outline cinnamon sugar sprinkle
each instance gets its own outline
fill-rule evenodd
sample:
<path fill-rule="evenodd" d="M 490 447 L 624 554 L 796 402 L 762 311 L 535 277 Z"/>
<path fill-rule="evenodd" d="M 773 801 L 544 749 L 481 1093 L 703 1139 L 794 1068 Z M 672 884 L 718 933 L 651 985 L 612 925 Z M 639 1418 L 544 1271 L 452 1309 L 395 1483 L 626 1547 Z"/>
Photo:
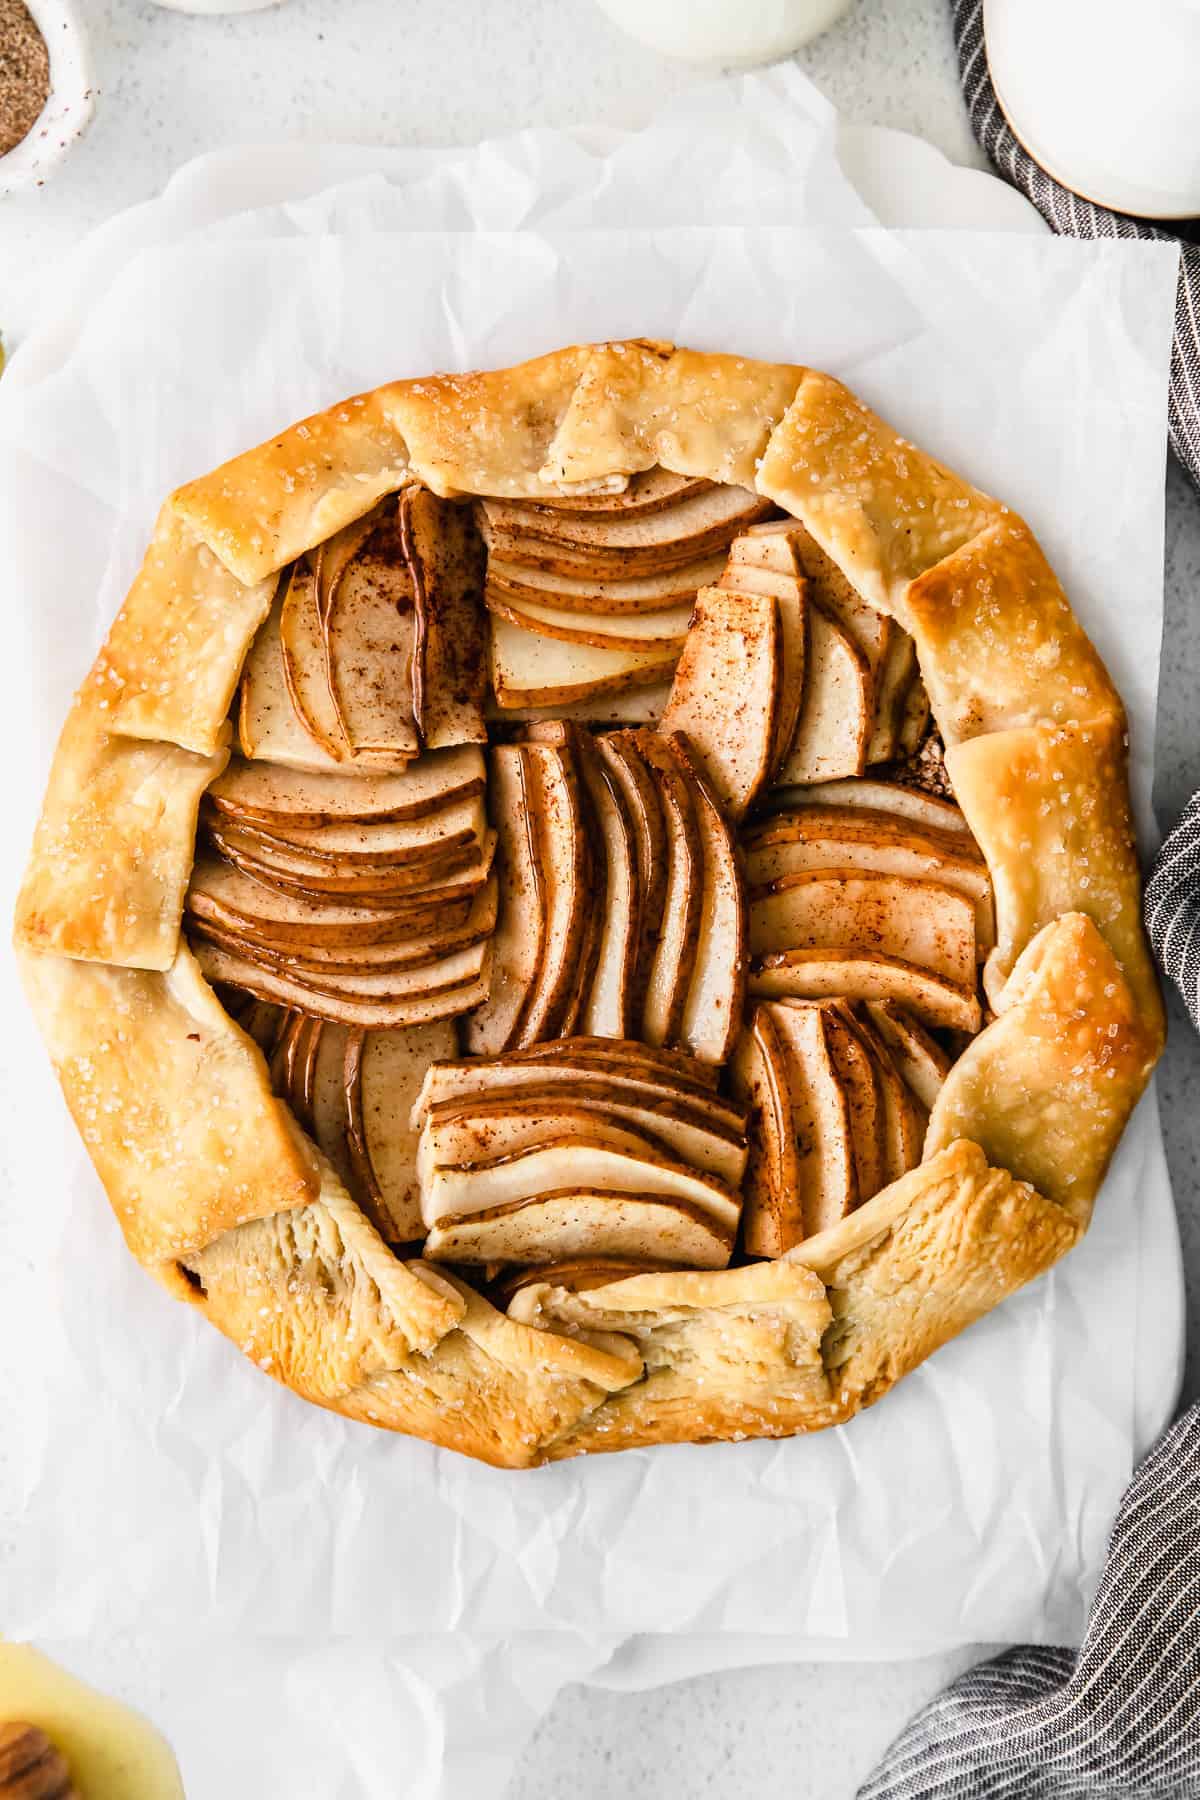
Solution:
<path fill-rule="evenodd" d="M 0 0 L 0 156 L 5 155 L 26 137 L 38 118 L 50 94 L 50 72 L 47 46 L 23 0 Z"/>

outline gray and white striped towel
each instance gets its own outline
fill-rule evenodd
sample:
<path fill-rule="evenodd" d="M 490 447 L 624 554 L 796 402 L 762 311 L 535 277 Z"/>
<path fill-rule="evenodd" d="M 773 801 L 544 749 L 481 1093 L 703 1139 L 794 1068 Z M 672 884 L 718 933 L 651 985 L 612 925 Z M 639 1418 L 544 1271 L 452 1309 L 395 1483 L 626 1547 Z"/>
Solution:
<path fill-rule="evenodd" d="M 1200 1407 L 1192 1407 L 1168 1432 L 1137 1471 L 1123 1498 L 1110 1540 L 1107 1563 L 1080 1651 L 1030 1646 L 1014 1649 L 965 1673 L 912 1721 L 862 1788 L 857 1800 L 1086 1800 L 1196 1800 L 1200 1793 Z"/>
<path fill-rule="evenodd" d="M 1021 146 L 1001 110 L 988 68 L 984 35 L 983 0 L 951 0 L 954 32 L 964 95 L 975 134 L 1000 174 L 1022 190 L 1056 232 L 1082 238 L 1182 239 L 1182 256 L 1176 306 L 1168 421 L 1171 446 L 1196 484 L 1200 487 L 1200 242 L 1200 220 L 1175 231 L 1095 205 L 1072 192 L 1048 175 Z M 1200 794 L 1196 795 L 1162 846 L 1145 894 L 1145 921 L 1156 956 L 1169 977 L 1179 986 L 1193 1023 L 1200 1029 Z"/>

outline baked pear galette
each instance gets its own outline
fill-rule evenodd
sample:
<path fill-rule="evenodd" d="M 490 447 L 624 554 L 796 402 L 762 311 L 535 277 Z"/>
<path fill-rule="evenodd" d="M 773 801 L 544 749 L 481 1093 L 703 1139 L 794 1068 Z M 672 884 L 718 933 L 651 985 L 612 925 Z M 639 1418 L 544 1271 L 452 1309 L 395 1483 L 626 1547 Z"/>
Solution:
<path fill-rule="evenodd" d="M 179 490 L 164 504 L 142 567 L 65 724 L 16 917 L 23 979 L 75 1119 L 134 1256 L 283 1384 L 335 1411 L 507 1466 L 655 1442 L 787 1435 L 844 1421 L 1074 1244 L 1163 1041 L 1163 1010 L 1141 927 L 1122 702 L 1023 520 L 916 448 L 824 373 L 636 341 L 567 348 L 511 370 L 397 382 L 329 408 Z"/>

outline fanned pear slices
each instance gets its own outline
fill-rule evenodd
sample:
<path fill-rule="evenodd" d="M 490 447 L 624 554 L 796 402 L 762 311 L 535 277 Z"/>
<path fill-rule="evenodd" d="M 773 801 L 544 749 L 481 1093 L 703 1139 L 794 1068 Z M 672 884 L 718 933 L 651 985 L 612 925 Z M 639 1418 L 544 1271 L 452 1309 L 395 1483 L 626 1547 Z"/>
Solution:
<path fill-rule="evenodd" d="M 387 823 L 424 818 L 484 791 L 486 773 L 482 751 L 472 744 L 422 755 L 402 773 L 382 775 L 366 781 L 353 774 L 308 772 L 235 757 L 207 791 L 207 798 L 218 811 L 245 822 L 256 822 L 268 830 L 309 829 L 351 822 Z"/>
<path fill-rule="evenodd" d="M 876 1034 L 886 1047 L 892 1061 L 919 1105 L 927 1115 L 931 1111 L 951 1066 L 950 1059 L 916 1018 L 892 1001 L 868 1001 L 863 1008 Z"/>
<path fill-rule="evenodd" d="M 486 743 L 485 705 L 487 684 L 486 620 L 478 602 L 483 580 L 484 553 L 469 506 L 441 499 L 421 486 L 405 488 L 399 501 L 399 523 L 402 543 L 412 581 L 415 625 L 412 653 L 412 694 L 414 721 L 421 743 L 431 751 L 455 745 Z"/>
<path fill-rule="evenodd" d="M 519 1041 L 527 1003 L 542 963 L 547 925 L 546 905 L 538 827 L 528 788 L 526 760 L 521 745 L 496 746 L 491 755 L 491 809 L 498 836 L 497 869 L 501 898 L 493 947 L 491 990 L 484 1005 L 465 1023 L 465 1046 L 477 1055 L 496 1055 Z"/>
<path fill-rule="evenodd" d="M 642 1015 L 641 1035 L 653 1046 L 674 1044 L 679 1040 L 688 995 L 692 983 L 703 908 L 703 847 L 696 817 L 694 788 L 665 739 L 645 730 L 636 735 L 636 744 L 657 784 L 667 843 L 667 880 L 657 944 L 651 964 Z"/>
<path fill-rule="evenodd" d="M 739 1191 L 746 1158 L 745 1115 L 712 1093 L 710 1073 L 679 1053 L 653 1052 L 638 1044 L 580 1038 L 487 1061 L 436 1064 L 427 1072 L 412 1115 L 420 1134 L 418 1161 L 429 1256 L 451 1261 L 546 1264 L 570 1254 L 660 1261 L 699 1267 L 723 1267 L 729 1258 L 739 1216 Z"/>
<path fill-rule="evenodd" d="M 517 502 L 487 500 L 481 503 L 481 529 L 490 554 L 503 562 L 574 576 L 587 575 L 621 580 L 662 572 L 724 549 L 738 531 L 773 510 L 770 503 L 748 489 L 712 485 L 649 513 L 577 514 L 564 509 L 547 510 Z"/>
<path fill-rule="evenodd" d="M 614 649 L 565 641 L 542 635 L 493 613 L 490 646 L 492 684 L 499 706 L 506 710 L 534 706 L 553 706 L 588 701 L 629 687 L 658 682 L 673 670 L 677 648 Z"/>
<path fill-rule="evenodd" d="M 268 968 L 200 939 L 192 946 L 201 969 L 210 981 L 236 986 L 263 998 L 334 1022 L 388 1029 L 454 1016 L 477 1005 L 487 995 L 490 945 L 479 946 L 479 974 L 474 978 L 444 986 L 434 972 L 440 965 L 429 965 L 430 985 L 426 990 L 393 997 L 365 996 L 347 991 L 336 994 L 321 993 L 287 974 Z"/>
<path fill-rule="evenodd" d="M 664 733 L 684 732 L 695 750 L 725 813 L 738 821 L 766 786 L 774 761 L 781 669 L 779 604 L 772 595 L 751 595 L 719 587 L 701 589 L 662 723 Z"/>
<path fill-rule="evenodd" d="M 970 831 L 959 807 L 952 801 L 941 798 L 922 789 L 891 782 L 865 779 L 839 779 L 776 789 L 770 796 L 770 810 L 774 813 L 804 806 L 827 808 L 860 808 L 897 817 L 936 830 L 965 834 L 971 843 Z"/>
<path fill-rule="evenodd" d="M 720 553 L 649 576 L 620 579 L 573 577 L 506 563 L 494 557 L 488 563 L 487 588 L 515 605 L 536 604 L 594 619 L 651 616 L 686 605 L 690 607 L 699 588 L 717 582 L 726 565 Z"/>
<path fill-rule="evenodd" d="M 237 713 L 239 746 L 243 756 L 293 769 L 313 771 L 336 771 L 342 765 L 323 742 L 308 730 L 297 711 L 286 680 L 281 641 L 281 600 L 278 595 L 267 618 L 256 635 L 241 676 Z"/>
<path fill-rule="evenodd" d="M 699 1059 L 719 1066 L 727 1060 L 739 1030 L 745 993 L 747 946 L 746 912 L 742 877 L 734 842 L 718 802 L 685 737 L 676 734 L 667 740 L 680 768 L 694 786 L 694 813 L 701 846 L 702 880 L 701 912 L 692 975 L 684 1005 L 680 1035 L 682 1043 Z"/>
<path fill-rule="evenodd" d="M 776 681 L 775 715 L 770 774 L 773 779 L 785 763 L 797 730 L 803 697 L 808 633 L 808 588 L 798 566 L 790 537 L 775 526 L 759 527 L 734 542 L 719 586 L 739 593 L 773 597 L 777 607 L 779 664 Z"/>
<path fill-rule="evenodd" d="M 418 1135 L 411 1123 L 412 1109 L 427 1067 L 438 1059 L 454 1055 L 456 1044 L 453 1023 L 445 1020 L 400 1030 L 351 1032 L 346 1035 L 343 1074 L 346 1143 L 359 1190 L 365 1195 L 367 1212 L 386 1240 L 409 1243 L 423 1236 L 417 1163 Z"/>
<path fill-rule="evenodd" d="M 982 856 L 963 834 L 910 823 L 897 814 L 852 807 L 801 806 L 775 813 L 748 828 L 743 838 L 748 880 L 755 888 L 801 872 L 841 868 L 939 883 L 965 894 L 975 906 L 977 951 L 982 958 L 995 942 L 990 878 Z"/>
<path fill-rule="evenodd" d="M 756 954 L 792 949 L 871 950 L 917 965 L 968 990 L 974 986 L 976 962 L 974 908 L 968 897 L 941 884 L 892 876 L 860 876 L 848 870 L 819 870 L 787 875 L 750 892 L 750 944 Z"/>
<path fill-rule="evenodd" d="M 785 783 L 805 783 L 860 775 L 865 766 L 873 719 L 871 678 L 867 659 L 847 631 L 816 604 L 808 606 L 804 682 L 798 721 L 790 749 L 779 770 L 779 780 Z"/>

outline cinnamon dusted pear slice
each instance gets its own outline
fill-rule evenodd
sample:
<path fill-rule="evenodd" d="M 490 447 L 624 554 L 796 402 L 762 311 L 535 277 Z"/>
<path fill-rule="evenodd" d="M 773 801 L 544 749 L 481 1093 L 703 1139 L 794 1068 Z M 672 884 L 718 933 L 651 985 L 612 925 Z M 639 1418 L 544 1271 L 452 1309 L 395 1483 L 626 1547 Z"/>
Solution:
<path fill-rule="evenodd" d="M 543 1103 L 525 1096 L 430 1110 L 425 1119 L 418 1144 L 417 1169 L 423 1185 L 429 1190 L 433 1171 L 459 1168 L 509 1157 L 562 1139 L 565 1133 L 578 1133 L 582 1140 L 602 1141 L 608 1148 L 638 1157 L 669 1155 L 666 1145 L 660 1139 L 586 1103 L 569 1103 L 559 1092 Z"/>
<path fill-rule="evenodd" d="M 743 1188 L 743 1232 L 745 1248 L 750 1256 L 778 1257 L 804 1237 L 801 1155 L 794 1121 L 787 1045 L 777 1031 L 771 1006 L 758 1006 L 737 1045 L 730 1072 L 734 1090 L 750 1109 L 750 1151 Z"/>
<path fill-rule="evenodd" d="M 525 630 L 567 642 L 612 649 L 637 651 L 652 650 L 678 655 L 683 646 L 692 612 L 692 597 L 680 605 L 659 610 L 625 614 L 586 613 L 561 610 L 537 601 L 517 600 L 491 584 L 486 591 L 486 610 Z"/>
<path fill-rule="evenodd" d="M 401 544 L 396 509 L 392 508 L 346 565 L 331 596 L 324 628 L 329 687 L 351 759 L 373 769 L 404 767 L 421 749 L 413 708 L 412 668 L 415 634 L 413 585 Z"/>
<path fill-rule="evenodd" d="M 873 717 L 870 671 L 865 657 L 845 629 L 814 604 L 807 608 L 807 631 L 803 691 L 798 722 L 790 750 L 779 772 L 779 780 L 786 783 L 806 783 L 862 774 Z"/>
<path fill-rule="evenodd" d="M 487 960 L 479 979 L 435 992 L 392 999 L 320 994 L 289 976 L 262 966 L 198 939 L 192 946 L 199 968 L 209 981 L 241 987 L 263 999 L 307 1011 L 317 1017 L 339 1023 L 389 1029 L 451 1017 L 475 1007 L 487 992 Z"/>
<path fill-rule="evenodd" d="M 850 1105 L 831 1052 L 826 1031 L 826 1009 L 820 1005 L 785 1003 L 766 1009 L 787 1055 L 788 1081 L 796 1145 L 804 1238 L 813 1236 L 853 1212 L 859 1198 Z"/>
<path fill-rule="evenodd" d="M 366 781 L 358 774 L 310 772 L 233 758 L 205 795 L 217 810 L 241 821 L 256 822 L 270 830 L 313 829 L 352 822 L 391 823 L 427 817 L 484 792 L 486 773 L 481 750 L 470 745 L 422 754 L 402 773 L 374 776 Z"/>
<path fill-rule="evenodd" d="M 431 1166 L 422 1185 L 422 1211 L 430 1226 L 447 1218 L 546 1194 L 588 1191 L 619 1193 L 656 1194 L 694 1206 L 731 1234 L 736 1229 L 739 1215 L 739 1196 L 717 1179 L 651 1150 L 634 1151 L 618 1148 L 609 1133 L 566 1133 L 519 1152 L 451 1167 Z"/>
<path fill-rule="evenodd" d="M 722 485 L 712 487 L 652 513 L 623 516 L 590 517 L 555 511 L 541 513 L 512 502 L 484 500 L 481 504 L 481 528 L 490 552 L 504 560 L 570 574 L 578 571 L 619 579 L 660 571 L 722 549 L 743 526 L 763 517 L 773 507 L 751 490 Z"/>
<path fill-rule="evenodd" d="M 586 1254 L 632 1260 L 652 1260 L 675 1266 L 716 1269 L 727 1267 L 733 1245 L 732 1233 L 699 1208 L 655 1194 L 615 1193 L 575 1188 L 520 1200 L 458 1217 L 447 1217 L 429 1232 L 423 1255 L 432 1260 L 491 1265 L 552 1263 Z"/>
<path fill-rule="evenodd" d="M 502 709 L 498 707 L 489 709 L 489 719 L 509 723 L 546 722 L 551 721 L 585 723 L 597 728 L 657 723 L 665 709 L 670 693 L 670 681 L 657 681 L 621 692 L 604 693 L 586 701 L 563 703 L 555 707 L 535 706 Z"/>
<path fill-rule="evenodd" d="M 879 711 L 880 672 L 893 643 L 904 636 L 892 620 L 865 601 L 799 520 L 789 519 L 754 526 L 731 546 L 731 562 L 794 572 L 807 583 L 810 598 L 846 631 L 864 655 L 871 673 L 875 708 Z"/>
<path fill-rule="evenodd" d="M 404 489 L 398 503 L 402 543 L 414 588 L 415 626 L 412 665 L 412 690 L 415 722 L 422 744 L 429 749 L 487 741 L 484 709 L 487 686 L 487 626 L 481 602 L 484 556 L 470 506 L 443 500 L 421 486 Z"/>
<path fill-rule="evenodd" d="M 886 652 L 875 671 L 874 722 L 866 753 L 867 765 L 887 761 L 901 753 L 901 734 L 906 696 L 917 678 L 917 662 L 914 642 L 895 625 Z"/>
<path fill-rule="evenodd" d="M 484 940 L 419 963 L 372 970 L 339 971 L 291 962 L 288 966 L 256 961 L 256 967 L 275 969 L 299 989 L 319 1000 L 341 998 L 390 1002 L 408 998 L 426 998 L 479 981 L 491 957 L 490 941 Z"/>
<path fill-rule="evenodd" d="M 243 1030 L 257 1043 L 267 1056 L 272 1056 L 287 1025 L 288 1015 L 284 1009 L 265 1001 L 252 1000 L 251 1004 L 239 1015 L 238 1022 Z"/>
<path fill-rule="evenodd" d="M 673 669 L 677 653 L 674 648 L 618 649 L 570 643 L 538 634 L 492 614 L 490 644 L 492 682 L 498 704 L 506 710 L 529 706 L 558 706 L 592 699 L 620 689 L 659 681 Z"/>
<path fill-rule="evenodd" d="M 591 911 L 591 861 L 578 770 L 570 748 L 546 743 L 531 743 L 520 746 L 528 811 L 534 834 L 534 854 L 541 874 L 545 922 L 542 952 L 514 1042 L 531 1043 L 559 1035 L 575 997 L 575 982 Z"/>
<path fill-rule="evenodd" d="M 752 960 L 748 991 L 754 996 L 807 998 L 845 997 L 857 1000 L 894 1002 L 932 1027 L 976 1033 L 983 1019 L 977 994 L 916 965 L 874 950 L 797 949 L 768 953 Z"/>
<path fill-rule="evenodd" d="M 399 941 L 328 947 L 310 944 L 302 948 L 281 946 L 251 931 L 230 929 L 194 915 L 192 929 L 207 940 L 267 967 L 306 981 L 326 974 L 351 975 L 397 970 L 434 962 L 445 956 L 492 938 L 497 914 L 497 886 L 495 875 L 476 896 L 464 921 L 433 919 L 422 923 Z"/>
<path fill-rule="evenodd" d="M 802 949 L 879 952 L 925 969 L 967 991 L 973 990 L 976 964 L 973 904 L 968 897 L 942 884 L 887 876 L 859 876 L 848 870 L 806 871 L 782 877 L 750 892 L 750 946 L 755 954 Z"/>
<path fill-rule="evenodd" d="M 640 890 L 637 835 L 617 775 L 591 742 L 584 746 L 579 762 L 603 854 L 603 887 L 598 882 L 595 911 L 599 936 L 593 972 L 579 1017 L 579 1032 L 590 1037 L 627 1038 L 634 1027 L 635 984 L 639 946 Z"/>
<path fill-rule="evenodd" d="M 843 1003 L 835 1001 L 824 1006 L 822 1015 L 827 1051 L 848 1104 L 857 1201 L 860 1205 L 879 1191 L 886 1181 L 885 1101 L 875 1065 L 856 1027 L 854 1017 Z"/>
<path fill-rule="evenodd" d="M 919 674 L 914 674 L 904 695 L 900 710 L 895 753 L 901 756 L 912 756 L 916 754 L 925 739 L 930 720 L 931 709 L 927 691 Z"/>
<path fill-rule="evenodd" d="M 454 1026 L 446 1020 L 401 1030 L 351 1032 L 346 1038 L 344 1072 L 347 1145 L 358 1183 L 368 1198 L 367 1210 L 383 1236 L 391 1242 L 410 1242 L 423 1236 L 417 1163 L 417 1136 L 409 1122 L 413 1104 L 429 1064 L 456 1052 Z"/>
<path fill-rule="evenodd" d="M 897 783 L 868 779 L 841 779 L 776 789 L 770 797 L 771 812 L 809 805 L 820 807 L 854 807 L 897 816 L 920 826 L 962 833 L 970 838 L 969 828 L 958 805 L 922 790 Z"/>
<path fill-rule="evenodd" d="M 741 873 L 733 840 L 715 796 L 686 739 L 677 733 L 666 740 L 680 768 L 692 785 L 694 814 L 701 846 L 702 876 L 701 910 L 694 965 L 684 1007 L 680 1036 L 684 1045 L 699 1059 L 719 1066 L 727 1060 L 741 1025 L 747 957 L 746 914 Z"/>
<path fill-rule="evenodd" d="M 481 858 L 470 846 L 436 853 L 417 860 L 375 868 L 335 863 L 326 865 L 319 859 L 269 843 L 249 831 L 209 825 L 209 834 L 214 847 L 236 867 L 262 881 L 299 896 L 313 898 L 343 896 L 353 899 L 380 899 L 422 893 L 478 868 Z"/>
<path fill-rule="evenodd" d="M 302 852 L 327 862 L 367 866 L 421 861 L 439 852 L 472 848 L 477 852 L 488 827 L 482 795 L 476 794 L 414 819 L 394 821 L 347 821 L 311 828 L 251 823 L 238 828 L 258 833 L 263 841 Z"/>
<path fill-rule="evenodd" d="M 872 1060 L 879 1087 L 883 1110 L 883 1186 L 898 1179 L 920 1163 L 928 1116 L 901 1075 L 886 1042 L 875 1029 L 867 1007 L 852 1014 L 858 1035 Z"/>
<path fill-rule="evenodd" d="M 346 1051 L 350 1028 L 323 1019 L 320 1026 L 313 1069 L 310 1111 L 311 1129 L 315 1141 L 350 1191 L 357 1191 L 358 1183 L 351 1159 L 347 1136 L 349 1122 L 346 1087 Z"/>
<path fill-rule="evenodd" d="M 337 772 L 341 765 L 302 723 L 287 686 L 281 642 L 281 600 L 278 595 L 267 618 L 254 638 L 240 681 L 237 716 L 238 743 L 243 756 L 299 770 Z"/>
<path fill-rule="evenodd" d="M 560 1039 L 556 1044 L 534 1045 L 513 1054 L 516 1058 L 556 1062 L 567 1056 L 588 1064 L 606 1069 L 625 1070 L 632 1066 L 658 1075 L 665 1081 L 689 1086 L 709 1094 L 716 1088 L 719 1071 L 681 1050 L 651 1046 L 638 1041 L 618 1042 L 612 1040 L 573 1037 Z"/>
<path fill-rule="evenodd" d="M 508 563 L 492 555 L 487 566 L 486 587 L 514 606 L 532 602 L 566 612 L 598 616 L 636 616 L 643 612 L 656 613 L 678 606 L 691 605 L 699 588 L 717 583 L 726 565 L 721 552 L 646 576 L 603 578 L 585 573 L 572 576 Z"/>
<path fill-rule="evenodd" d="M 338 585 L 347 567 L 358 555 L 375 530 L 390 517 L 394 520 L 396 500 L 390 495 L 361 517 L 353 521 L 324 541 L 311 554 L 316 577 L 318 614 L 323 636 Z"/>
<path fill-rule="evenodd" d="M 695 493 L 706 491 L 715 484 L 702 477 L 680 475 L 659 466 L 628 477 L 618 477 L 620 485 L 611 490 L 567 495 L 546 495 L 529 504 L 540 511 L 565 511 L 589 516 L 611 514 L 629 516 L 657 511 Z"/>
<path fill-rule="evenodd" d="M 513 1133 L 525 1132 L 526 1141 L 559 1134 L 566 1121 L 576 1121 L 585 1134 L 614 1123 L 640 1135 L 645 1141 L 700 1170 L 713 1174 L 736 1190 L 741 1181 L 747 1154 L 745 1136 L 701 1102 L 639 1082 L 569 1070 L 522 1068 L 493 1063 L 474 1090 L 431 1105 L 418 1104 L 417 1112 L 427 1123 L 436 1163 L 454 1159 L 442 1153 L 442 1128 L 465 1121 L 494 1147 L 519 1148 Z"/>
<path fill-rule="evenodd" d="M 893 1001 L 867 1001 L 865 1009 L 873 1027 L 906 1084 L 926 1113 L 931 1112 L 951 1067 L 950 1059 L 914 1016 Z"/>
<path fill-rule="evenodd" d="M 318 583 L 311 559 L 304 556 L 294 565 L 284 587 L 280 624 L 280 643 L 286 686 L 296 714 L 306 731 L 334 762 L 348 761 L 349 748 L 329 684 L 323 630 L 318 608 Z"/>
<path fill-rule="evenodd" d="M 937 882 L 967 895 L 975 906 L 977 950 L 981 956 L 994 944 L 994 920 L 990 879 L 983 858 L 964 834 L 911 824 L 900 816 L 856 808 L 804 806 L 775 813 L 749 827 L 743 838 L 748 881 L 754 888 L 803 871 L 840 868 L 874 874 Z"/>
<path fill-rule="evenodd" d="M 639 1028 L 663 921 L 668 875 L 667 831 L 658 786 L 631 732 L 620 732 L 595 739 L 595 751 L 622 797 L 632 834 L 635 860 L 637 909 L 634 954 L 626 1011 L 626 1029 L 620 1036 L 628 1037 Z"/>
<path fill-rule="evenodd" d="M 773 530 L 769 536 L 757 537 L 753 532 L 734 541 L 720 586 L 740 593 L 773 596 L 777 604 L 779 632 L 779 675 L 777 685 L 775 725 L 769 771 L 773 777 L 783 767 L 795 737 L 803 698 L 808 627 L 807 587 L 796 566 L 788 538 Z"/>
<path fill-rule="evenodd" d="M 571 1039 L 535 1046 L 486 1061 L 472 1058 L 430 1068 L 418 1099 L 420 1113 L 437 1104 L 474 1095 L 559 1084 L 622 1094 L 639 1102 L 644 1099 L 684 1102 L 708 1129 L 732 1143 L 742 1143 L 745 1122 L 742 1112 L 715 1092 L 715 1071 L 697 1063 L 698 1079 L 661 1062 L 654 1055 L 638 1056 L 645 1046 L 605 1040 Z M 600 1043 L 609 1054 L 600 1058 L 589 1053 Z"/>
<path fill-rule="evenodd" d="M 773 596 L 739 594 L 720 587 L 701 589 L 661 727 L 665 733 L 684 732 L 706 771 L 723 810 L 731 819 L 740 819 L 765 786 L 772 767 L 781 674 L 779 607 Z"/>
<path fill-rule="evenodd" d="M 532 990 L 542 964 L 547 930 L 547 900 L 529 788 L 527 763 L 521 745 L 496 746 L 491 753 L 491 810 L 498 836 L 497 856 L 500 902 L 494 939 L 491 989 L 486 1000 L 465 1024 L 465 1045 L 473 1054 L 494 1056 L 520 1040 L 522 1024 Z"/>
<path fill-rule="evenodd" d="M 282 893 L 248 876 L 220 858 L 202 855 L 195 865 L 185 903 L 188 914 L 273 949 L 296 952 L 312 946 L 334 951 L 340 947 L 394 944 L 418 933 L 463 925 L 475 896 L 475 887 L 458 895 L 444 888 L 432 903 L 419 893 L 411 902 L 356 905 L 300 898 Z"/>
<path fill-rule="evenodd" d="M 685 777 L 663 736 L 643 730 L 635 735 L 635 743 L 657 784 L 667 839 L 667 882 L 660 934 L 650 969 L 642 1015 L 642 1035 L 651 1046 L 673 1045 L 679 1042 L 689 989 L 693 978 L 703 910 L 703 850 L 693 797 L 693 784 Z"/>

